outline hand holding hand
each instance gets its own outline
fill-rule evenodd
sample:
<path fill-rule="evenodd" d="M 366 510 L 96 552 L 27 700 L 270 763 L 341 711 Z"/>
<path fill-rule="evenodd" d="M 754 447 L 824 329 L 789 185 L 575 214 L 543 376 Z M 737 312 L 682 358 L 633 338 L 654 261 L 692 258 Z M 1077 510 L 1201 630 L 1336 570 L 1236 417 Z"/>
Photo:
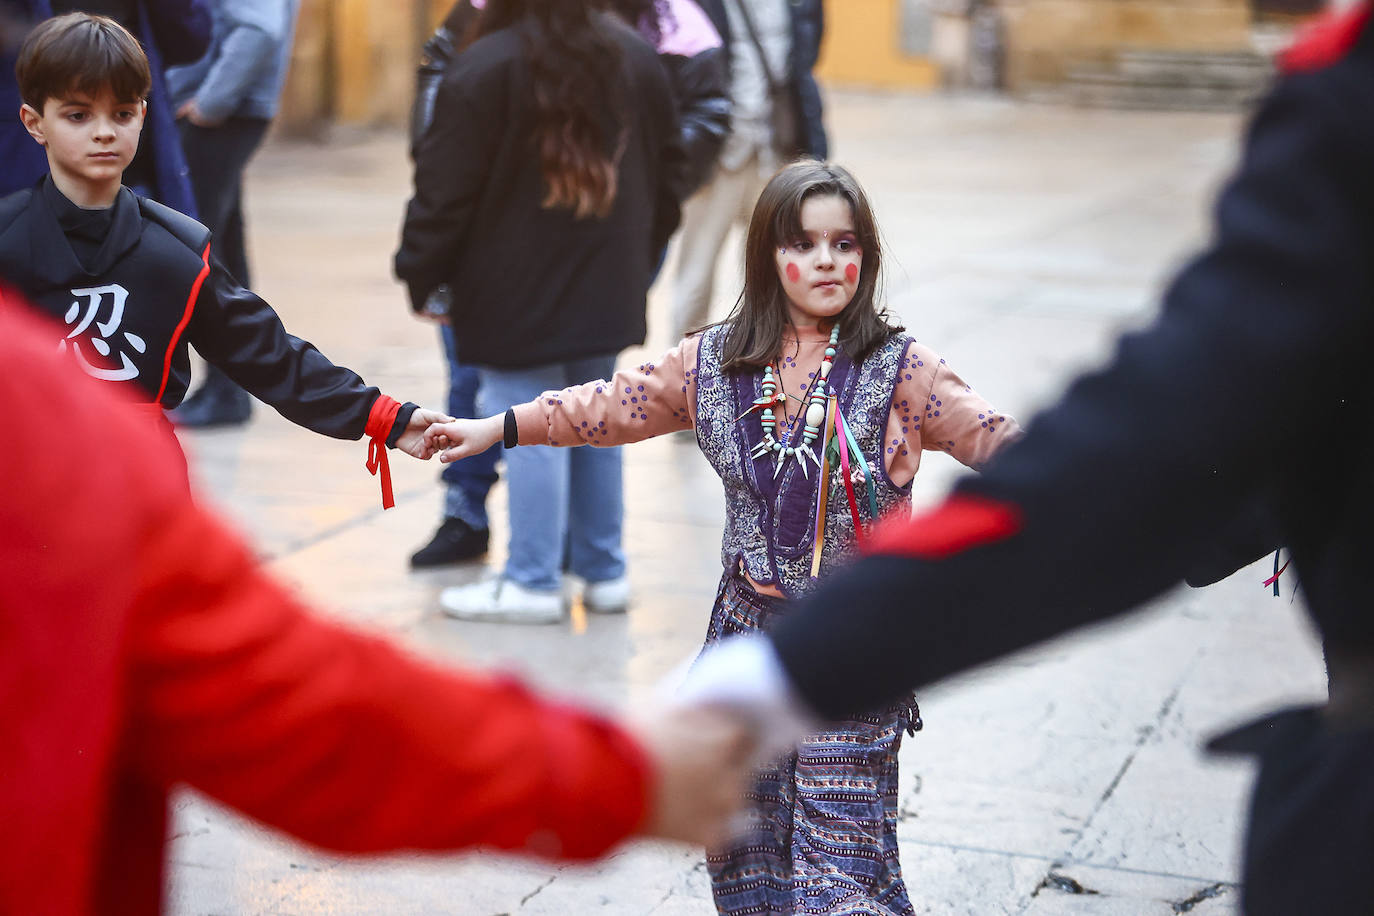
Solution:
<path fill-rule="evenodd" d="M 413 413 L 404 431 L 397 441 L 396 448 L 420 460 L 428 460 L 434 453 L 434 449 L 426 442 L 426 431 L 433 425 L 453 420 L 445 413 L 418 407 Z"/>
<path fill-rule="evenodd" d="M 799 740 L 823 725 L 815 713 L 798 696 L 771 643 L 764 635 L 751 634 L 727 639 L 709 647 L 693 661 L 684 664 L 682 670 L 665 678 L 659 689 L 669 703 L 726 710 L 751 726 L 756 753 L 755 763 L 764 763 L 790 751 Z"/>
<path fill-rule="evenodd" d="M 676 706 L 654 711 L 634 728 L 653 762 L 657 777 L 650 815 L 642 831 L 646 835 L 710 846 L 728 838 L 730 817 L 742 807 L 754 751 L 751 730 L 744 719 L 719 708 L 696 706 Z"/>
<path fill-rule="evenodd" d="M 430 426 L 424 433 L 424 440 L 429 449 L 440 452 L 439 458 L 442 463 L 448 463 L 483 452 L 502 440 L 504 436 L 504 414 L 480 419 L 462 419 L 436 423 Z"/>

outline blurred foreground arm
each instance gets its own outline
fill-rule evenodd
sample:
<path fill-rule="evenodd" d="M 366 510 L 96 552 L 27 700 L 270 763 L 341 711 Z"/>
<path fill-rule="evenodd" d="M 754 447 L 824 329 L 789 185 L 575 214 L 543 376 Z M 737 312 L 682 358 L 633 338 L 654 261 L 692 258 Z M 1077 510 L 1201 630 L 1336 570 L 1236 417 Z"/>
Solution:
<path fill-rule="evenodd" d="M 320 846 L 350 852 L 487 846 L 567 859 L 595 858 L 638 831 L 684 839 L 708 839 L 734 802 L 747 744 L 742 729 L 706 711 L 672 711 L 637 729 L 640 739 L 605 717 L 539 697 L 511 678 L 465 674 L 419 660 L 386 641 L 316 617 L 266 573 L 240 540 L 187 497 L 176 451 L 161 431 L 62 359 L 13 296 L 0 295 L 0 355 L 11 370 L 0 376 L 0 396 L 15 405 L 15 420 L 0 437 L 13 485 L 0 491 L 0 632 L 5 633 L 7 678 L 0 685 L 0 733 L 16 737 L 0 753 L 8 787 L 0 796 L 0 815 L 28 852 L 0 863 L 0 910 L 16 873 L 35 887 L 50 888 L 69 873 L 79 895 L 86 856 L 96 858 L 106 887 L 136 885 L 155 895 L 158 882 L 143 880 L 165 817 L 166 791 L 185 782 L 247 814 Z M 47 438 L 77 431 L 99 432 L 103 456 L 95 468 L 84 451 L 23 448 L 17 436 Z"/>
<path fill-rule="evenodd" d="M 1180 581 L 1208 538 L 1255 499 L 1276 500 L 1310 604 L 1325 634 L 1354 643 L 1374 646 L 1374 617 L 1350 611 L 1338 567 L 1344 556 L 1367 556 L 1371 545 L 1365 496 L 1351 493 L 1368 482 L 1367 415 L 1374 408 L 1365 368 L 1374 331 L 1374 58 L 1374 37 L 1367 25 L 1348 56 L 1333 65 L 1284 77 L 1258 112 L 1247 136 L 1241 166 L 1219 200 L 1214 240 L 1172 283 L 1155 324 L 1122 340 L 1109 367 L 1076 380 L 1059 404 L 1031 421 L 1026 437 L 1000 454 L 981 478 L 965 480 L 945 505 L 917 519 L 888 526 L 867 543 L 868 557 L 827 581 L 774 631 L 772 638 L 791 680 L 809 705 L 828 716 L 876 705 L 909 689 L 1133 607 Z M 1313 466 L 1313 441 L 1284 429 L 1294 422 L 1304 431 L 1341 431 L 1339 446 L 1320 450 L 1320 467 Z"/>

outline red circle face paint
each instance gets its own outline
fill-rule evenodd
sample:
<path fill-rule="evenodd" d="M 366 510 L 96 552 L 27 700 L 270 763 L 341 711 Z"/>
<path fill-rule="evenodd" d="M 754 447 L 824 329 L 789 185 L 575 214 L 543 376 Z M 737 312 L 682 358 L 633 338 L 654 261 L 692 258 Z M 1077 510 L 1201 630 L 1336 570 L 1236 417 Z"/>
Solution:
<path fill-rule="evenodd" d="M 800 280 L 800 271 L 796 264 L 792 262 L 788 262 L 785 268 L 786 276 L 790 282 L 795 283 Z"/>
<path fill-rule="evenodd" d="M 845 276 L 848 282 L 852 283 L 856 282 L 859 274 L 859 266 L 854 263 L 849 263 L 845 269 Z"/>

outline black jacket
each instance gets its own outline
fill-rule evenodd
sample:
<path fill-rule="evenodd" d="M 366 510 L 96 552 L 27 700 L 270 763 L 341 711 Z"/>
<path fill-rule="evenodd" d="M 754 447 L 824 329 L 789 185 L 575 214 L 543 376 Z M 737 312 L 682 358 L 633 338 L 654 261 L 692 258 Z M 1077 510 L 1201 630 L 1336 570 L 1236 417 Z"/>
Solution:
<path fill-rule="evenodd" d="M 828 143 L 823 122 L 823 107 L 818 85 L 813 75 L 824 31 L 824 17 L 823 0 L 787 0 L 792 38 L 788 59 L 788 79 L 807 154 L 824 161 L 828 156 Z M 724 3 L 742 0 L 697 0 L 720 34 L 727 50 L 731 47 L 732 34 Z"/>
<path fill-rule="evenodd" d="M 660 59 L 666 67 L 679 110 L 679 123 L 683 152 L 682 166 L 675 183 L 677 198 L 683 200 L 696 190 L 709 176 L 729 131 L 731 108 L 728 83 L 728 53 L 724 47 L 714 47 L 690 56 L 660 52 Z M 417 84 L 410 122 L 412 154 L 432 121 L 435 99 L 444 74 L 457 56 L 457 49 L 477 13 L 466 0 L 459 0 L 425 45 L 417 72 Z"/>
<path fill-rule="evenodd" d="M 487 35 L 461 53 L 445 74 L 436 97 L 433 122 L 416 147 L 415 193 L 408 205 L 395 267 L 418 311 L 434 288 L 446 283 L 452 290 L 451 320 L 462 362 L 515 369 L 615 352 L 644 340 L 645 296 L 658 254 L 677 224 L 679 211 L 673 180 L 681 160 L 676 109 L 666 74 L 652 47 L 608 14 L 602 24 L 622 49 L 628 135 L 619 166 L 617 195 L 609 217 L 576 219 L 570 209 L 541 207 L 546 190 L 534 142 L 533 94 L 519 26 Z"/>
<path fill-rule="evenodd" d="M 1076 381 L 1058 404 L 1032 420 L 1025 437 L 1002 453 L 981 477 L 961 482 L 951 503 L 890 539 L 886 548 L 826 583 L 773 634 L 784 665 L 809 702 L 830 715 L 873 706 L 906 691 L 1083 624 L 1117 615 L 1174 585 L 1201 559 L 1210 540 L 1257 501 L 1275 515 L 1272 538 L 1288 546 L 1311 614 L 1333 655 L 1374 658 L 1374 614 L 1368 572 L 1374 550 L 1374 387 L 1368 367 L 1374 342 L 1374 26 L 1355 18 L 1348 53 L 1316 61 L 1288 54 L 1291 69 L 1265 100 L 1250 126 L 1239 170 L 1219 197 L 1214 240 L 1171 284 L 1155 324 L 1123 339 L 1110 366 Z"/>
<path fill-rule="evenodd" d="M 723 46 L 706 50 L 692 56 L 665 54 L 660 57 L 667 69 L 680 110 L 680 131 L 685 159 L 677 188 L 678 199 L 685 199 L 709 178 L 730 128 L 731 105 L 728 82 L 728 50 Z"/>
<path fill-rule="evenodd" d="M 111 382 L 138 385 L 145 399 L 169 409 L 181 403 L 190 380 L 188 343 L 233 380 L 295 423 L 319 433 L 343 439 L 360 439 L 379 392 L 348 369 L 334 365 L 310 343 L 288 334 L 270 305 L 237 284 L 213 254 L 209 230 L 191 218 L 123 189 L 117 198 L 103 242 L 94 253 L 76 251 L 59 221 L 61 206 L 71 207 L 45 177 L 38 186 L 0 199 L 0 275 L 58 322 L 55 341 L 90 375 Z M 407 421 L 414 405 L 401 412 Z M 392 444 L 400 431 L 393 426 Z"/>

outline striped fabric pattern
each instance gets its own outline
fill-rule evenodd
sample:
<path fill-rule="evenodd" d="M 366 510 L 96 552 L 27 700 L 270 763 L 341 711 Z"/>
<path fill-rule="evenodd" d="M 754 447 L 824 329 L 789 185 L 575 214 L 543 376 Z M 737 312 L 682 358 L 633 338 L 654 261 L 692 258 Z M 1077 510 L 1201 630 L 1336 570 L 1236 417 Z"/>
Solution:
<path fill-rule="evenodd" d="M 856 716 L 802 742 L 796 754 L 760 771 L 749 793 L 744 830 L 729 847 L 708 852 L 707 862 L 718 912 L 732 916 L 775 914 L 901 916 L 914 913 L 901 875 L 896 836 L 897 804 L 897 756 L 903 734 L 919 716 L 912 701 L 873 714 Z M 786 600 L 758 594 L 739 575 L 727 572 L 718 589 L 706 645 L 736 634 L 766 629 L 771 618 L 786 610 Z"/>

